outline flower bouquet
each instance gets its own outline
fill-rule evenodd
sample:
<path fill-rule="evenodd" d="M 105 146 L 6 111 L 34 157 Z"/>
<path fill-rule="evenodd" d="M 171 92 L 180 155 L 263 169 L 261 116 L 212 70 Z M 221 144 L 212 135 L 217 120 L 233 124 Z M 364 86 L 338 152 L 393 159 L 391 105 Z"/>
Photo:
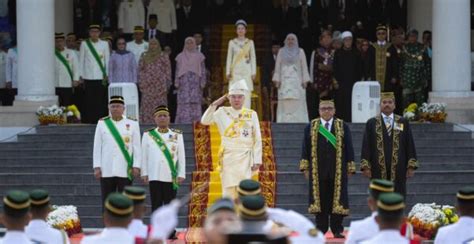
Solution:
<path fill-rule="evenodd" d="M 54 228 L 64 230 L 68 235 L 70 237 L 75 234 L 82 233 L 82 229 L 78 215 L 76 207 L 70 205 L 64 206 L 60 206 L 53 205 L 52 210 L 48 215 L 47 219 L 47 223 Z"/>
<path fill-rule="evenodd" d="M 40 106 L 37 110 L 36 114 L 41 125 L 56 124 L 64 124 L 65 122 L 65 116 L 64 111 L 65 113 L 65 109 L 64 107 L 60 107 L 56 105 L 51 105 L 53 106 L 46 107 Z"/>
<path fill-rule="evenodd" d="M 403 115 L 403 117 L 409 121 L 414 121 L 417 119 L 418 105 L 416 103 L 412 103 L 404 110 Z"/>
<path fill-rule="evenodd" d="M 80 112 L 77 107 L 76 105 L 71 105 L 66 108 L 67 123 L 80 123 L 81 121 L 81 116 Z"/>
<path fill-rule="evenodd" d="M 448 114 L 445 111 L 446 107 L 446 103 L 423 103 L 421 107 L 419 109 L 420 121 L 425 122 L 440 123 L 444 123 Z"/>
<path fill-rule="evenodd" d="M 408 221 L 413 225 L 414 233 L 419 235 L 430 240 L 435 238 L 437 232 L 440 227 L 454 223 L 458 221 L 458 217 L 455 211 L 454 207 L 446 205 L 444 206 L 434 204 L 436 203 L 426 204 L 418 203 L 413 207 L 408 216 Z"/>

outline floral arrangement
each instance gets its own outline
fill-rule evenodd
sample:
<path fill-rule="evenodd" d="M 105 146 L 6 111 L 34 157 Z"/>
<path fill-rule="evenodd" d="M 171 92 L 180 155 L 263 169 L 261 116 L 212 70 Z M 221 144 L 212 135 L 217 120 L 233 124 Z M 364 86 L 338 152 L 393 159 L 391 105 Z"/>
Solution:
<path fill-rule="evenodd" d="M 82 233 L 82 229 L 78 215 L 76 206 L 67 205 L 65 206 L 60 206 L 52 205 L 52 211 L 48 215 L 46 220 L 49 225 L 57 229 L 64 230 L 68 235 L 70 237 L 75 234 Z"/>
<path fill-rule="evenodd" d="M 433 123 L 444 123 L 448 114 L 445 111 L 446 107 L 446 103 L 423 103 L 420 108 L 416 103 L 412 103 L 404 110 L 403 117 L 410 121 L 430 122 Z"/>
<path fill-rule="evenodd" d="M 425 121 L 437 123 L 444 123 L 448 114 L 445 112 L 446 104 L 444 103 L 423 103 L 421 107 L 419 109 L 420 119 L 421 121 Z"/>
<path fill-rule="evenodd" d="M 77 106 L 73 104 L 73 105 L 68 106 L 66 109 L 67 123 L 80 123 L 81 119 L 81 115 L 79 110 L 78 110 Z"/>
<path fill-rule="evenodd" d="M 427 204 L 417 203 L 411 210 L 408 216 L 408 221 L 413 225 L 414 233 L 419 235 L 430 240 L 435 238 L 437 232 L 440 227 L 445 226 L 457 222 L 459 218 L 455 211 L 454 207 L 447 205 L 442 206 L 440 205 L 436 205 L 435 203 Z"/>
<path fill-rule="evenodd" d="M 416 118 L 418 109 L 418 105 L 416 103 L 412 103 L 404 110 L 403 117 L 410 121 L 414 121 Z"/>
<path fill-rule="evenodd" d="M 56 105 L 51 105 L 53 106 L 46 107 L 40 106 L 37 110 L 36 114 L 41 125 L 56 124 L 63 124 L 65 123 L 65 119 L 64 115 L 65 111 L 65 107 L 60 107 Z"/>

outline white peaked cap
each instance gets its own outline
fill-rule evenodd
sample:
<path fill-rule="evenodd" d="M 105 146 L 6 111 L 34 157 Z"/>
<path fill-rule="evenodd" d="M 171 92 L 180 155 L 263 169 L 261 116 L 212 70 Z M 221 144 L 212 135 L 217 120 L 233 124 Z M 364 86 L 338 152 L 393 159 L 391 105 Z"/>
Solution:
<path fill-rule="evenodd" d="M 341 36 L 342 39 L 344 39 L 348 37 L 353 37 L 352 33 L 349 31 L 344 31 Z"/>
<path fill-rule="evenodd" d="M 249 91 L 248 87 L 245 80 L 243 79 L 238 81 L 237 81 L 230 84 L 229 89 L 229 95 L 245 95 L 245 93 Z"/>

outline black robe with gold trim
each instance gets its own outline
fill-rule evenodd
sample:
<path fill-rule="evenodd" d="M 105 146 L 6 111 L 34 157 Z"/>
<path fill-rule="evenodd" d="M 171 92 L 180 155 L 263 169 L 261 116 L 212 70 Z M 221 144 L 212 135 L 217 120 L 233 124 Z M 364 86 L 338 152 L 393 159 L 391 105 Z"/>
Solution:
<path fill-rule="evenodd" d="M 323 162 L 322 155 L 318 154 L 318 141 L 321 141 L 322 135 L 318 133 L 321 122 L 320 118 L 315 118 L 306 128 L 304 134 L 302 153 L 300 164 L 300 171 L 309 171 L 309 205 L 308 212 L 314 214 L 321 213 L 320 192 L 320 181 L 324 176 L 320 175 L 320 172 L 333 172 L 329 179 L 334 179 L 334 189 L 332 209 L 332 214 L 349 215 L 348 192 L 348 172 L 355 173 L 354 154 L 350 129 L 341 119 L 334 118 L 332 126 L 331 133 L 337 138 L 336 147 L 331 158 L 336 159 L 331 162 Z"/>
<path fill-rule="evenodd" d="M 366 168 L 371 170 L 372 179 L 385 179 L 393 181 L 395 185 L 395 191 L 405 196 L 406 194 L 406 172 L 409 167 L 417 170 L 418 164 L 415 146 L 409 122 L 401 116 L 395 115 L 394 119 L 394 123 L 391 137 L 388 134 L 381 114 L 379 116 L 372 118 L 367 121 L 363 140 L 361 156 L 361 169 Z"/>

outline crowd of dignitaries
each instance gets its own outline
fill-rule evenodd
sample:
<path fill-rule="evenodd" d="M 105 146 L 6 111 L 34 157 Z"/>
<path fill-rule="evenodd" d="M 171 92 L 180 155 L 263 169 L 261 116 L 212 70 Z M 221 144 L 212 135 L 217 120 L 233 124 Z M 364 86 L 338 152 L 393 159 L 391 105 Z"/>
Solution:
<path fill-rule="evenodd" d="M 317 229 L 311 220 L 292 210 L 267 207 L 258 182 L 251 180 L 242 180 L 237 188 L 238 194 L 234 199 L 228 198 L 217 199 L 207 211 L 207 216 L 203 228 L 203 235 L 209 244 L 223 244 L 252 243 L 256 241 L 260 243 L 326 243 L 324 233 Z M 122 193 L 116 192 L 110 193 L 104 202 L 103 218 L 104 228 L 96 234 L 88 234 L 82 238 L 81 243 L 90 244 L 114 243 L 121 244 L 146 243 L 165 243 L 171 238 L 178 224 L 178 210 L 187 203 L 184 199 L 176 199 L 152 212 L 149 225 L 145 224 L 143 219 L 146 213 L 146 190 L 139 187 L 127 186 Z M 62 230 L 54 229 L 46 222 L 48 214 L 54 201 L 46 190 L 39 189 L 28 192 L 16 190 L 8 191 L 2 199 L 3 211 L 0 218 L 7 231 L 0 242 L 6 244 L 21 244 L 42 243 L 51 244 L 70 243 L 68 235 Z M 344 241 L 349 244 L 355 243 L 374 244 L 386 242 L 397 244 L 418 243 L 409 232 L 403 231 L 410 225 L 405 218 L 406 204 L 402 195 L 395 192 L 393 182 L 380 179 L 375 179 L 370 182 L 367 202 L 372 214 L 367 218 L 351 222 L 348 238 Z M 438 244 L 450 243 L 457 244 L 471 243 L 474 239 L 474 187 L 466 186 L 458 190 L 456 197 L 456 208 L 460 217 L 458 222 L 439 229 L 434 242 Z"/>

